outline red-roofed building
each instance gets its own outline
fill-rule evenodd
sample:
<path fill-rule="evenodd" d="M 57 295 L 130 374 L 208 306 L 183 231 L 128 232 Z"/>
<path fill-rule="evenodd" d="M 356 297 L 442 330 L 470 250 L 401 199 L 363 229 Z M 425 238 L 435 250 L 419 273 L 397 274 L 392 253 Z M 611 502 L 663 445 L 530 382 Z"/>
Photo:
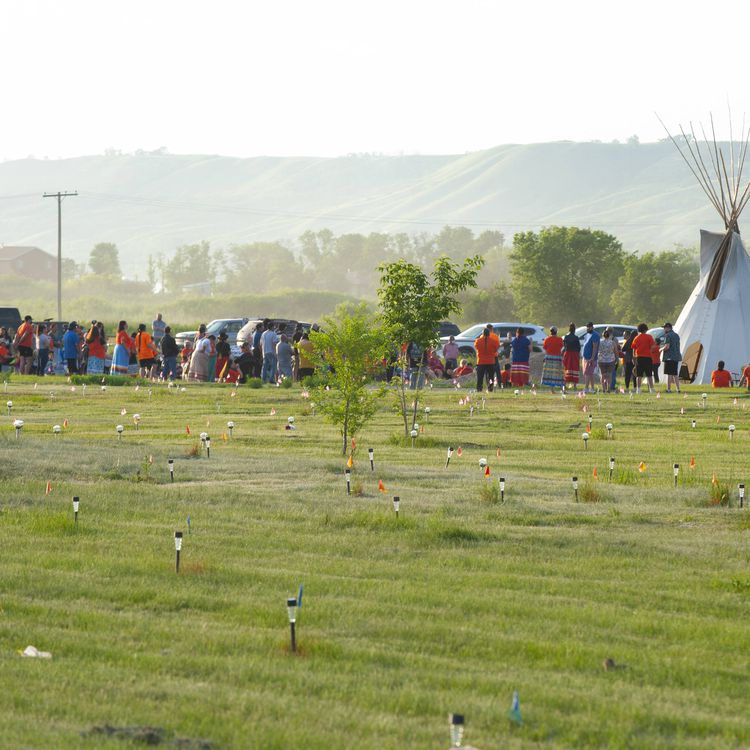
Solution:
<path fill-rule="evenodd" d="M 0 276 L 16 276 L 39 280 L 55 281 L 57 277 L 57 261 L 56 256 L 51 255 L 36 247 L 30 246 L 0 246 Z"/>

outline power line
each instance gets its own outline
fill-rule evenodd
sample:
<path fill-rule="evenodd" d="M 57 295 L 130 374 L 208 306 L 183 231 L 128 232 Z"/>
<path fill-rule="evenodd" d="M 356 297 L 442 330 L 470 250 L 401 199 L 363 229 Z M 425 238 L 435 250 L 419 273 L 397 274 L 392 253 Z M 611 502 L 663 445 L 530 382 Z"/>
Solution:
<path fill-rule="evenodd" d="M 428 218 L 407 218 L 383 216 L 367 216 L 330 212 L 302 212 L 262 209 L 242 206 L 185 201 L 170 201 L 142 196 L 130 196 L 118 194 L 88 192 L 82 191 L 81 196 L 93 199 L 120 202 L 153 207 L 236 214 L 241 215 L 251 214 L 260 216 L 307 219 L 321 219 L 367 223 L 379 222 L 384 223 L 445 226 L 447 224 L 470 227 L 515 227 L 552 225 L 555 220 L 535 219 L 521 219 L 513 221 L 475 221 Z M 590 226 L 631 226 L 644 227 L 693 226 L 683 222 L 647 222 L 615 221 L 565 218 L 565 223 L 582 224 Z"/>

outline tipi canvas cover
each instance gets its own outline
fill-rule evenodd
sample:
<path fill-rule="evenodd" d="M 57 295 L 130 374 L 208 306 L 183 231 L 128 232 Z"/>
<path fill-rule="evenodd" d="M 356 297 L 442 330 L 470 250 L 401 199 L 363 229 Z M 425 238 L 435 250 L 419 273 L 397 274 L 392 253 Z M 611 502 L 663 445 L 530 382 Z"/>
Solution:
<path fill-rule="evenodd" d="M 695 373 L 694 383 L 710 384 L 712 371 L 720 360 L 724 360 L 726 369 L 739 374 L 750 361 L 750 259 L 739 234 L 734 231 L 720 234 L 701 230 L 700 259 L 700 279 L 674 325 L 675 331 L 680 335 L 682 352 L 690 373 Z M 719 286 L 717 291 L 712 285 L 711 293 L 716 297 L 709 300 L 708 288 L 713 264 Z M 725 259 L 721 269 L 715 268 L 715 260 L 723 254 Z M 729 248 L 722 253 L 725 237 Z"/>

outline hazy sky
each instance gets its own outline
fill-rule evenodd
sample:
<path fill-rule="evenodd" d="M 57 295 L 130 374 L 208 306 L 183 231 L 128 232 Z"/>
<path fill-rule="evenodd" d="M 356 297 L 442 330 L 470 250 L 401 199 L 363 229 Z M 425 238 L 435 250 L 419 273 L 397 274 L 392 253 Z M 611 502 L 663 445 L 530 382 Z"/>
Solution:
<path fill-rule="evenodd" d="M 644 141 L 663 137 L 654 109 L 672 126 L 713 113 L 725 122 L 728 97 L 738 122 L 750 108 L 744 54 L 730 35 L 737 28 L 741 39 L 750 19 L 750 5 L 719 0 L 709 4 L 658 0 L 624 2 L 429 0 L 296 0 L 284 1 L 227 0 L 2 0 L 0 7 L 2 90 L 0 158 L 53 157 L 100 153 L 109 147 L 129 151 L 166 146 L 171 152 L 237 155 L 338 155 L 352 152 L 461 153 L 507 143 L 558 140 L 623 140 L 635 133 Z"/>

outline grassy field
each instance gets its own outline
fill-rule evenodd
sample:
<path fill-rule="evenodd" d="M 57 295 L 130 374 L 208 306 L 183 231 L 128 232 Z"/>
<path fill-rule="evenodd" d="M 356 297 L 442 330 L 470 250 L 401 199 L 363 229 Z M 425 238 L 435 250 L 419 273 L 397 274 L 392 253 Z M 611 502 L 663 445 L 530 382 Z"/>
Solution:
<path fill-rule="evenodd" d="M 737 508 L 737 483 L 749 480 L 750 398 L 745 392 L 711 392 L 703 409 L 699 388 L 683 396 L 593 397 L 499 393 L 473 398 L 474 414 L 457 402 L 467 392 L 434 388 L 424 394 L 431 410 L 415 448 L 401 434 L 389 401 L 358 441 L 353 474 L 354 495 L 347 496 L 336 430 L 322 421 L 298 388 L 254 390 L 221 386 L 84 388 L 47 378 L 10 381 L 0 403 L 12 398 L 13 411 L 0 428 L 0 728 L 3 748 L 136 748 L 149 740 L 167 748 L 447 748 L 449 711 L 466 715 L 466 743 L 482 748 L 750 748 L 750 509 Z M 290 654 L 285 600 L 302 582 L 305 590 L 298 621 L 299 654 Z M 514 689 L 519 692 L 524 723 L 514 726 L 506 716 Z M 175 575 L 173 532 L 185 532 L 180 575 Z M 52 660 L 22 658 L 18 653 L 30 644 L 52 653 Z M 211 457 L 199 449 L 199 432 L 211 434 Z M 594 419 L 587 451 L 581 438 L 590 413 Z M 495 497 L 498 477 L 506 477 L 505 503 Z M 79 522 L 73 525 L 72 495 L 80 496 Z M 446 446 L 462 447 L 445 469 Z M 581 502 L 575 502 L 571 476 L 579 476 Z M 492 473 L 487 480 L 477 462 L 486 456 Z M 25 423 L 18 441 L 11 423 L 17 417 Z M 402 498 L 399 518 L 392 512 L 392 495 Z M 366 448 L 375 448 L 375 472 L 370 471 Z M 612 482 L 608 481 L 608 457 L 617 459 Z M 680 463 L 679 486 L 674 489 L 672 465 Z M 169 482 L 169 457 L 175 460 L 175 483 Z M 95 728 L 127 728 L 111 735 Z M 283 429 L 293 415 L 297 430 Z M 126 426 L 120 442 L 114 425 Z M 226 421 L 237 423 L 230 439 Z"/>

